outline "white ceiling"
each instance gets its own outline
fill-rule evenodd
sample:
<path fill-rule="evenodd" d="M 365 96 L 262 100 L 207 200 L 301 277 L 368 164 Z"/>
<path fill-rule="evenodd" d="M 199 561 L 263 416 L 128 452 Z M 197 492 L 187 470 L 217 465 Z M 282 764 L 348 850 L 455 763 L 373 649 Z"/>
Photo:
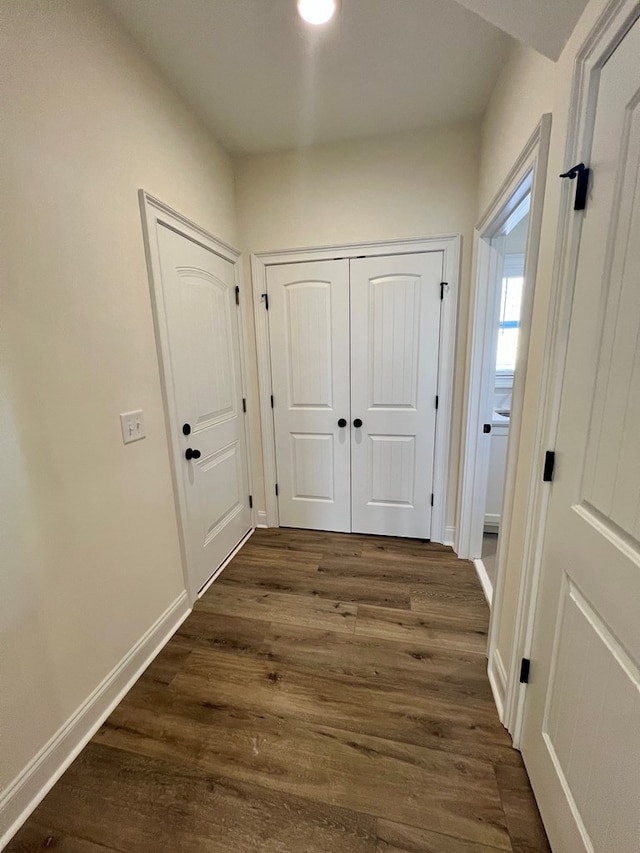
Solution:
<path fill-rule="evenodd" d="M 512 36 L 552 58 L 557 58 L 588 0 L 344 0 L 336 20 L 322 29 L 305 26 L 297 16 L 295 0 L 104 0 L 228 150 L 235 154 L 282 149 L 471 120 L 482 115 Z"/>
<path fill-rule="evenodd" d="M 507 0 L 455 0 L 461 4 L 528 45 L 554 60 L 558 58 L 577 21 L 587 4 L 588 0 Z"/>
<path fill-rule="evenodd" d="M 303 26 L 297 15 L 294 0 L 105 0 L 165 75 L 207 123 L 224 146 L 234 154 L 289 148 L 471 120 L 482 114 L 511 40 L 505 34 L 453 0 L 343 0 L 338 19 L 321 31 Z"/>

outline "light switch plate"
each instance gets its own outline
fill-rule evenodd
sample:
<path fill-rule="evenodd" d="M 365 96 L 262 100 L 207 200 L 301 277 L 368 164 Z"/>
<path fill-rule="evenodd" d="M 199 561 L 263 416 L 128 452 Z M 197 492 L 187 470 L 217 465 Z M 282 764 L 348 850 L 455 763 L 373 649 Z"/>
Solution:
<path fill-rule="evenodd" d="M 126 444 L 142 439 L 146 437 L 143 410 L 136 410 L 134 411 L 120 414 L 120 418 L 123 442 Z"/>

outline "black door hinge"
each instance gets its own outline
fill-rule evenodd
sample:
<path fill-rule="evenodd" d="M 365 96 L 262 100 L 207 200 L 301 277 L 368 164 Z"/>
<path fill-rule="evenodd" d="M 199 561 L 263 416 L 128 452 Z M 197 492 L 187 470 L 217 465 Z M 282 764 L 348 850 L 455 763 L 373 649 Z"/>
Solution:
<path fill-rule="evenodd" d="M 274 407 L 274 396 L 275 395 L 271 394 L 270 399 L 271 408 L 273 409 Z"/>
<path fill-rule="evenodd" d="M 562 178 L 573 180 L 577 178 L 574 206 L 574 211 L 584 210 L 586 207 L 589 179 L 591 170 L 584 165 L 584 163 L 580 163 L 559 176 Z"/>
<path fill-rule="evenodd" d="M 439 395 L 436 395 L 435 400 L 435 409 L 438 410 L 439 404 Z"/>
<path fill-rule="evenodd" d="M 487 434 L 491 434 L 492 428 L 491 424 L 485 423 L 483 426 L 483 433 Z"/>
<path fill-rule="evenodd" d="M 441 282 L 440 285 L 440 300 L 442 301 L 444 297 L 444 293 L 445 287 L 449 286 L 448 285 L 448 282 Z"/>
<path fill-rule="evenodd" d="M 531 663 L 530 659 L 522 658 L 521 663 L 520 675 L 519 679 L 520 683 L 525 684 L 529 684 L 529 679 L 530 667 Z"/>
<path fill-rule="evenodd" d="M 265 308 L 268 312 L 269 308 L 269 300 L 268 293 L 264 292 L 266 293 L 261 294 L 265 304 Z"/>
<path fill-rule="evenodd" d="M 543 482 L 552 482 L 553 478 L 555 462 L 555 451 L 547 451 L 545 455 L 545 459 L 543 473 Z"/>
<path fill-rule="evenodd" d="M 276 482 L 275 487 L 275 493 L 276 497 L 278 496 L 279 492 L 278 488 L 278 484 Z"/>
<path fill-rule="evenodd" d="M 242 404 L 243 412 L 246 413 L 247 409 L 246 397 L 242 399 Z"/>
<path fill-rule="evenodd" d="M 251 494 L 249 497 L 249 508 L 253 508 L 253 499 Z"/>
<path fill-rule="evenodd" d="M 240 302 L 239 298 L 240 290 L 239 286 L 235 286 L 235 301 L 237 306 L 239 306 Z"/>
<path fill-rule="evenodd" d="M 435 506 L 434 505 L 434 495 L 432 492 L 430 502 L 431 507 Z"/>

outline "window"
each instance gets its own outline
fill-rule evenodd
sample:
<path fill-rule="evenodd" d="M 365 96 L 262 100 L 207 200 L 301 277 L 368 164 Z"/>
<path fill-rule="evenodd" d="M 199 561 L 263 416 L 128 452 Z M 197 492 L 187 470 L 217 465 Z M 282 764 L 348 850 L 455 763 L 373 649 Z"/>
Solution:
<path fill-rule="evenodd" d="M 524 280 L 524 254 L 505 256 L 500 309 L 496 363 L 496 373 L 504 375 L 512 375 L 515 369 L 520 320 L 521 305 Z"/>

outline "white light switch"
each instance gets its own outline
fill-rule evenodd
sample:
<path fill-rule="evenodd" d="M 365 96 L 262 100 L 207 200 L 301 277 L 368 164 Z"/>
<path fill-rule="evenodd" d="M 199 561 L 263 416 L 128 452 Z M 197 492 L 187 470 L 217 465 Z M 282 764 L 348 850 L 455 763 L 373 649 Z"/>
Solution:
<path fill-rule="evenodd" d="M 142 409 L 134 411 L 120 414 L 122 436 L 124 444 L 130 443 L 145 438 L 144 416 Z"/>

